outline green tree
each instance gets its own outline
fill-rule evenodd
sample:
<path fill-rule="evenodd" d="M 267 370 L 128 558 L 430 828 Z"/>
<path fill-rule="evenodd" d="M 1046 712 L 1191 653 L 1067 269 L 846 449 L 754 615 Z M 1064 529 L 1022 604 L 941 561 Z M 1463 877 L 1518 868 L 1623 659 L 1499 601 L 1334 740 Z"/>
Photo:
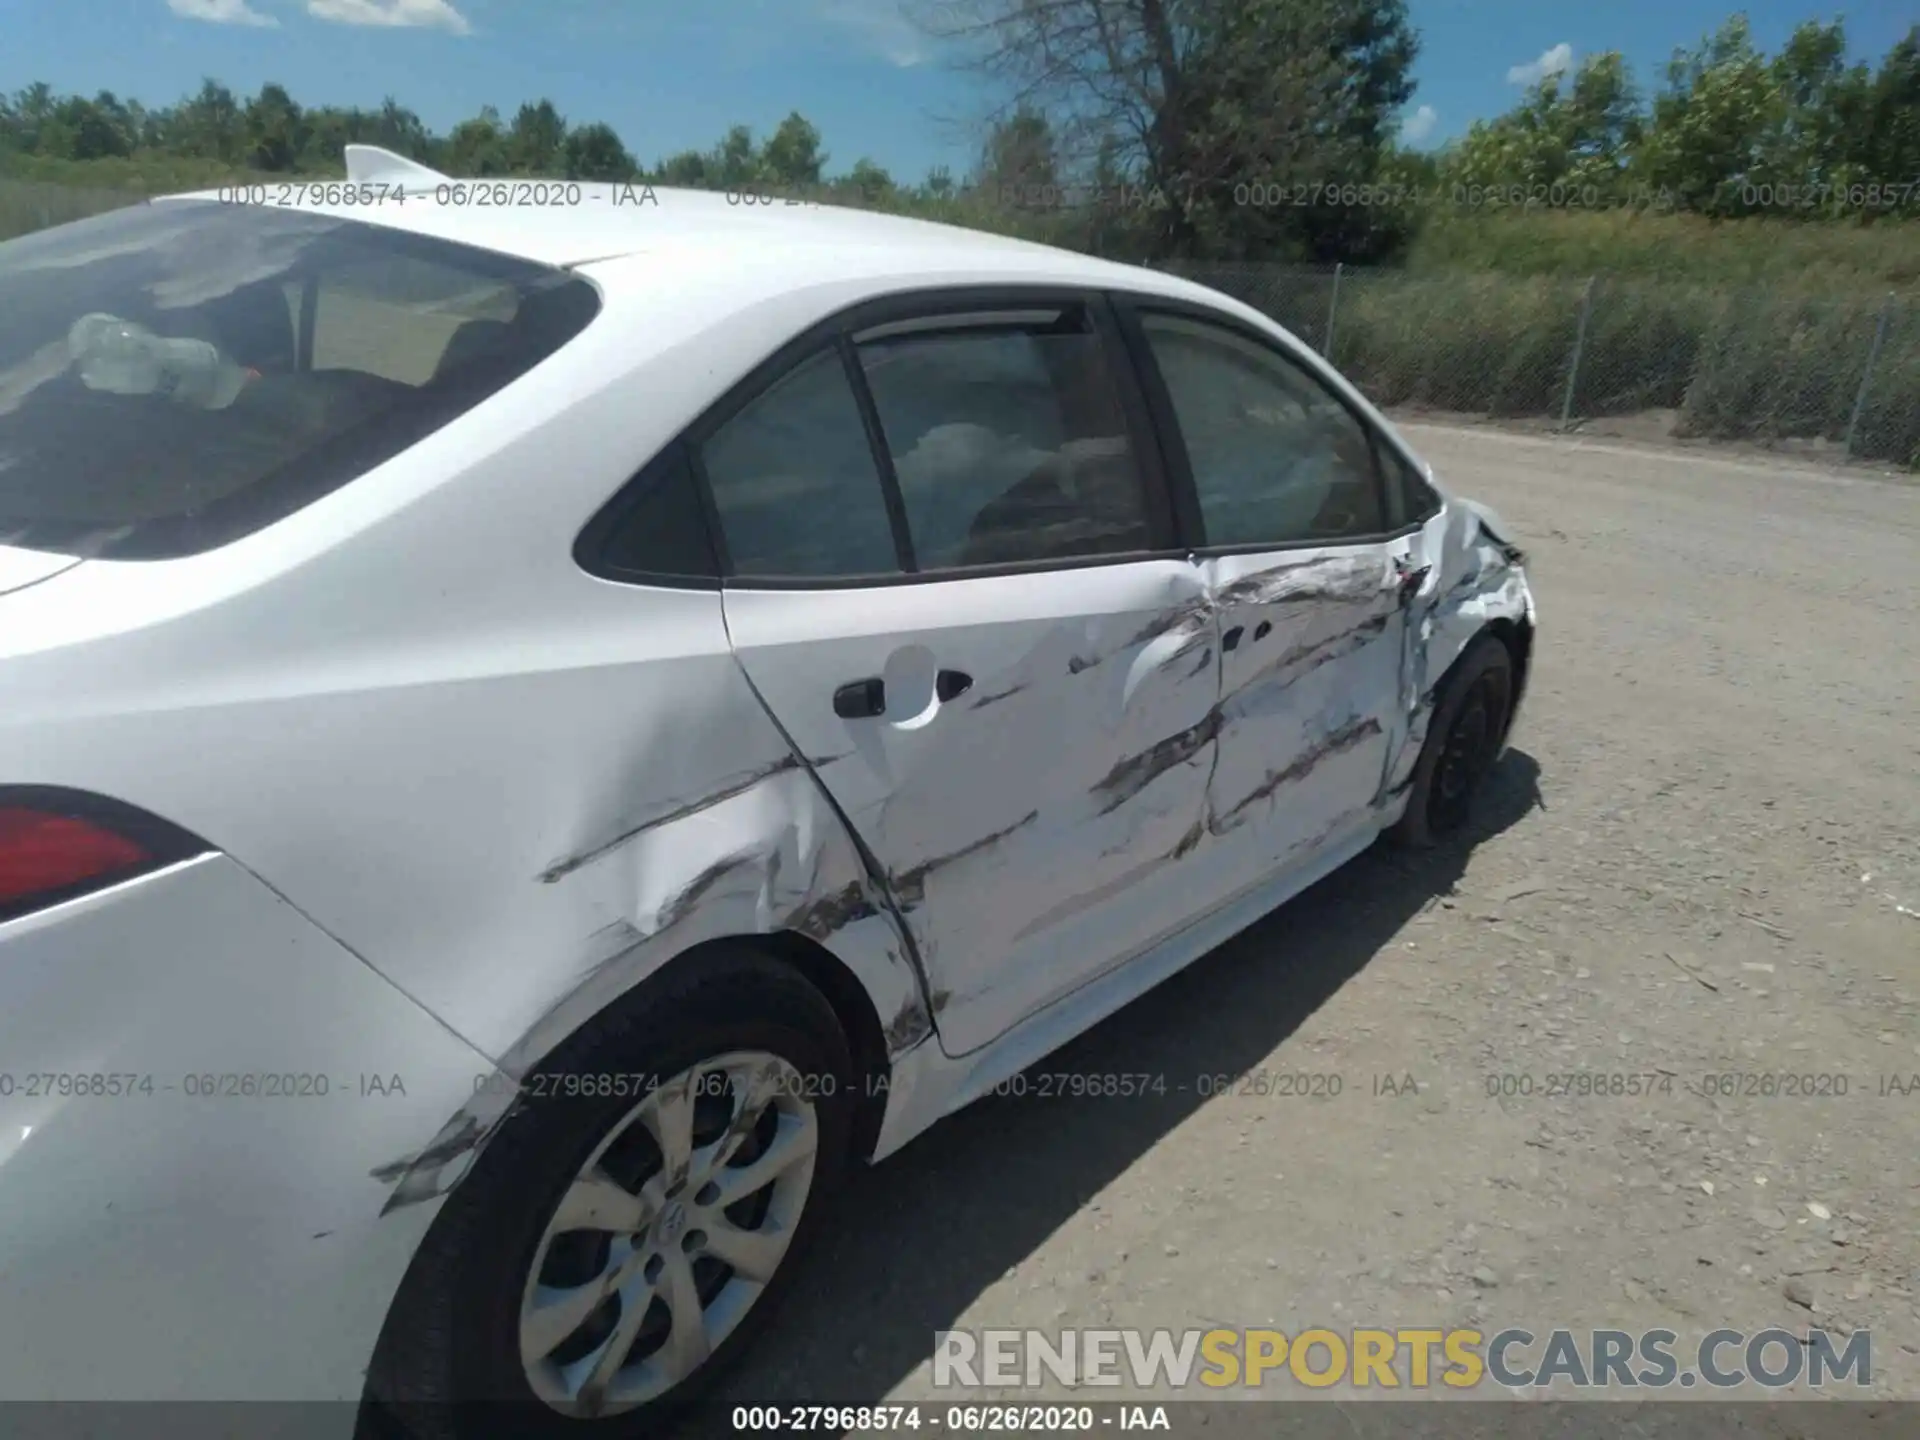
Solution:
<path fill-rule="evenodd" d="M 399 104 L 395 98 L 388 96 L 374 117 L 371 142 L 397 153 L 425 161 L 433 148 L 433 138 L 420 118 L 414 111 Z"/>
<path fill-rule="evenodd" d="M 1199 253 L 1260 258 L 1298 254 L 1317 260 L 1376 261 L 1400 252 L 1411 238 L 1417 214 L 1361 200 L 1378 183 L 1402 105 L 1413 95 L 1409 69 L 1418 44 L 1400 0 L 1262 0 L 1242 6 L 1222 5 L 1201 30 L 1197 82 L 1188 87 L 1184 130 L 1196 165 L 1168 191 L 1188 218 L 1192 245 Z M 1308 204 L 1249 205 L 1258 184 L 1269 194 L 1306 192 Z"/>
<path fill-rule="evenodd" d="M 565 140 L 565 173 L 567 178 L 586 181 L 617 182 L 635 178 L 638 168 L 616 132 L 608 125 L 596 122 L 572 129 Z"/>
<path fill-rule="evenodd" d="M 1065 167 L 1082 174 L 1106 147 L 1116 167 L 1165 200 L 1152 225 L 1151 246 L 1162 253 L 1284 253 L 1289 249 L 1353 259 L 1389 254 L 1404 238 L 1386 212 L 1370 205 L 1255 208 L 1235 201 L 1242 185 L 1357 185 L 1374 181 L 1397 112 L 1412 93 L 1411 67 L 1419 45 L 1403 0 L 951 0 L 930 27 L 1022 105 L 1049 116 Z"/>
<path fill-rule="evenodd" d="M 1796 185 L 1846 184 L 1859 178 L 1853 139 L 1873 78 L 1867 66 L 1845 64 L 1847 47 L 1843 24 L 1837 20 L 1828 26 L 1810 22 L 1799 27 L 1768 67 L 1774 93 L 1772 109 L 1760 139 L 1754 179 Z"/>
<path fill-rule="evenodd" d="M 507 174 L 512 172 L 512 153 L 496 107 L 486 105 L 479 115 L 456 125 L 447 140 L 446 165 L 450 172 L 458 175 L 483 177 Z"/>
<path fill-rule="evenodd" d="M 716 183 L 716 174 L 709 155 L 705 152 L 686 150 L 671 156 L 662 161 L 656 169 L 656 179 L 663 185 L 697 189 L 713 187 Z"/>
<path fill-rule="evenodd" d="M 243 121 L 246 138 L 248 163 L 256 168 L 272 172 L 292 171 L 305 153 L 307 141 L 305 122 L 300 108 L 281 85 L 269 83 L 246 105 Z"/>
<path fill-rule="evenodd" d="M 242 107 L 228 88 L 208 77 L 198 93 L 176 108 L 167 148 L 177 155 L 238 164 L 246 142 Z"/>
<path fill-rule="evenodd" d="M 1696 50 L 1678 52 L 1668 66 L 1665 90 L 1656 96 L 1634 177 L 1651 189 L 1671 194 L 1679 207 L 1720 217 L 1740 213 L 1742 186 L 1752 182 L 1764 158 L 1766 140 L 1778 124 L 1779 94 L 1775 73 L 1754 46 L 1746 16 L 1736 14 Z"/>
<path fill-rule="evenodd" d="M 126 109 L 111 92 L 102 92 L 91 100 L 76 96 L 65 97 L 54 105 L 51 118 L 41 123 L 38 144 L 41 153 L 76 160 L 92 160 L 130 155 L 136 138 Z"/>
<path fill-rule="evenodd" d="M 565 170 L 568 126 L 551 101 L 544 98 L 537 102 L 520 106 L 506 137 L 507 164 L 514 173 L 556 176 Z"/>
<path fill-rule="evenodd" d="M 54 117 L 57 102 L 50 86 L 43 82 L 35 82 L 19 92 L 11 107 L 15 147 L 26 153 L 39 153 L 41 136 Z"/>
<path fill-rule="evenodd" d="M 826 158 L 821 149 L 821 133 L 796 110 L 788 115 L 762 147 L 759 158 L 759 168 L 769 181 L 780 186 L 795 190 L 813 187 L 820 183 Z"/>
<path fill-rule="evenodd" d="M 856 161 L 843 183 L 862 203 L 876 206 L 894 196 L 896 187 L 889 173 L 875 162 L 864 157 Z"/>
<path fill-rule="evenodd" d="M 1920 26 L 1915 27 L 1890 49 L 1859 102 L 1859 111 L 1847 129 L 1852 139 L 1851 157 L 1865 182 L 1891 186 L 1910 186 L 1904 208 L 1907 215 L 1920 216 L 1920 157 Z"/>
<path fill-rule="evenodd" d="M 990 127 L 972 182 L 991 196 L 997 194 L 1029 195 L 1059 185 L 1061 164 L 1053 128 L 1045 113 L 1024 104 Z"/>
<path fill-rule="evenodd" d="M 1550 74 L 1532 86 L 1515 109 L 1491 121 L 1475 123 L 1448 156 L 1442 170 L 1444 183 L 1465 187 L 1560 186 L 1580 192 L 1592 187 L 1604 201 L 1622 197 L 1625 169 L 1642 133 L 1641 104 L 1625 60 L 1616 51 L 1587 57 L 1573 75 Z"/>
<path fill-rule="evenodd" d="M 754 144 L 750 127 L 742 124 L 730 128 L 710 160 L 713 178 L 721 188 L 739 190 L 750 188 L 763 178 L 758 154 Z"/>

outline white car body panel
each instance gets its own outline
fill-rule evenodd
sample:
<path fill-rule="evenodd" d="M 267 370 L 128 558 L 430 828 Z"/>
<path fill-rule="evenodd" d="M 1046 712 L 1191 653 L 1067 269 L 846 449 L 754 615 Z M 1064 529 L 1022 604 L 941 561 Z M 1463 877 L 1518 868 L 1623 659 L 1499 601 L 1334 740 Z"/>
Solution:
<path fill-rule="evenodd" d="M 1221 842 L 1218 863 L 1250 883 L 1379 825 L 1374 809 L 1397 734 L 1404 617 L 1396 573 L 1383 544 L 1335 549 L 1220 556 L 1207 562 L 1223 628 L 1239 628 L 1239 644 L 1224 656 L 1218 764 L 1209 784 L 1209 829 Z"/>
<path fill-rule="evenodd" d="M 1400 546 L 1430 574 L 1369 651 L 1356 716 L 1334 716 L 1339 663 L 1314 687 L 1264 685 L 1258 666 L 1371 621 L 1373 599 L 1341 606 L 1249 609 L 1312 554 L 1160 561 L 812 593 L 633 586 L 589 577 L 571 559 L 578 531 L 651 455 L 785 340 L 857 301 L 908 290 L 1024 283 L 1158 293 L 1209 304 L 1301 349 L 1258 312 L 1176 278 L 945 227 L 814 207 L 738 208 L 717 195 L 658 190 L 650 203 L 590 185 L 582 205 L 546 210 L 391 204 L 335 213 L 557 263 L 578 263 L 603 294 L 603 314 L 552 358 L 442 431 L 284 520 L 212 552 L 162 563 L 89 560 L 0 548 L 0 784 L 67 786 L 138 806 L 196 833 L 222 854 L 0 926 L 0 1029 L 8 1072 L 399 1074 L 406 1096 L 218 1101 L 0 1098 L 0 1392 L 11 1398 L 355 1398 L 387 1305 L 442 1196 L 465 1175 L 526 1074 L 603 1007 L 706 940 L 787 933 L 819 946 L 856 980 L 880 1027 L 890 1073 L 875 1159 L 1141 992 L 1351 856 L 1396 816 L 1441 675 L 1480 627 L 1534 619 L 1524 572 L 1460 501 Z M 908 722 L 839 720 L 825 704 L 833 680 L 878 673 L 930 701 Z M 1357 746 L 1248 806 L 1240 803 L 1346 719 L 1392 715 Z M 965 669 L 975 684 L 948 706 L 931 703 L 932 672 Z M 1272 635 L 1223 657 L 1221 629 L 1261 618 Z M 1392 428 L 1341 379 L 1304 359 L 1389 436 Z M 1378 606 L 1398 603 L 1382 558 Z M 84 1264 L 83 1226 L 106 1268 Z"/>
<path fill-rule="evenodd" d="M 1212 754 L 1206 731 L 1218 694 L 1211 634 L 1173 628 L 1202 595 L 1199 571 L 1181 560 L 1151 560 L 1053 572 L 811 592 L 727 589 L 727 625 L 755 687 L 802 751 L 835 756 L 819 773 L 882 870 L 927 971 L 941 1046 L 956 1055 L 976 1049 L 1097 972 L 1146 948 L 1209 881 L 1195 848 Z M 872 675 L 886 683 L 887 715 L 843 720 L 830 706 L 836 684 Z M 970 675 L 972 688 L 944 704 L 934 690 L 941 668 Z M 1169 736 L 1197 739 L 1167 756 Z"/>
<path fill-rule="evenodd" d="M 492 1072 L 490 1063 L 225 856 L 207 856 L 0 927 L 0 1050 L 7 1066 L 0 1106 L 0 1393 L 8 1400 L 337 1400 L 358 1398 L 367 1349 L 434 1207 L 382 1220 L 370 1171 L 416 1146 Z M 120 1076 L 122 1094 L 75 1094 L 53 1076 Z M 294 1312 L 302 1343 L 285 1344 Z"/>
<path fill-rule="evenodd" d="M 53 553 L 24 550 L 13 546 L 0 545 L 0 594 L 24 588 L 63 572 L 81 562 L 77 558 Z"/>

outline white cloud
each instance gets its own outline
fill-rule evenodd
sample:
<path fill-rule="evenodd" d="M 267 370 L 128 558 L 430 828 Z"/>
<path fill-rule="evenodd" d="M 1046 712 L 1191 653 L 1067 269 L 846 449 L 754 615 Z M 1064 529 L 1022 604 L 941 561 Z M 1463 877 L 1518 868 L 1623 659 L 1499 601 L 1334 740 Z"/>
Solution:
<path fill-rule="evenodd" d="M 822 0 L 818 11 L 827 21 L 853 34 L 865 48 L 880 55 L 896 67 L 908 69 L 927 60 L 926 36 L 907 18 L 900 0 Z"/>
<path fill-rule="evenodd" d="M 307 0 L 307 13 L 317 19 L 352 25 L 379 27 L 439 28 L 461 35 L 470 33 L 470 22 L 447 0 Z"/>
<path fill-rule="evenodd" d="M 1400 132 L 1401 139 L 1409 143 L 1418 143 L 1428 138 L 1434 130 L 1438 120 L 1438 113 L 1432 105 L 1421 105 L 1413 114 L 1402 121 Z"/>
<path fill-rule="evenodd" d="M 246 0 L 168 0 L 169 9 L 180 17 L 214 23 L 262 27 L 274 27 L 279 23 L 276 19 L 252 9 Z"/>
<path fill-rule="evenodd" d="M 1566 42 L 1561 42 L 1542 53 L 1537 59 L 1529 63 L 1512 66 L 1505 76 L 1510 83 L 1521 85 L 1533 85 L 1548 76 L 1562 73 L 1571 66 L 1573 53 L 1571 45 Z"/>

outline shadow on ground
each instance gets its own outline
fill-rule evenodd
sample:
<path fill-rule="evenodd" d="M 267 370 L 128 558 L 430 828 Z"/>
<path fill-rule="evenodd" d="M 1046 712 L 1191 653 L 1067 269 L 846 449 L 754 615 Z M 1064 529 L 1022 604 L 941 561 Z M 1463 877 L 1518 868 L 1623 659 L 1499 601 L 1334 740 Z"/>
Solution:
<path fill-rule="evenodd" d="M 1453 891 L 1473 847 L 1542 807 L 1538 764 L 1512 749 L 1488 780 L 1469 834 L 1431 852 L 1412 853 L 1379 845 L 1036 1066 L 1048 1072 L 1159 1074 L 1170 1078 L 1166 1095 L 1094 1101 L 1064 1097 L 990 1097 L 941 1123 L 881 1165 L 854 1176 L 836 1225 L 806 1260 L 780 1316 L 693 1423 L 713 1422 L 735 1404 L 818 1403 L 853 1406 L 877 1404 L 930 1354 L 934 1331 L 948 1329 L 983 1290 L 1023 1261 L 1079 1209 L 1204 1103 L 1192 1087 L 1176 1093 L 1172 1078 L 1252 1070 L 1393 940 L 1424 905 Z"/>

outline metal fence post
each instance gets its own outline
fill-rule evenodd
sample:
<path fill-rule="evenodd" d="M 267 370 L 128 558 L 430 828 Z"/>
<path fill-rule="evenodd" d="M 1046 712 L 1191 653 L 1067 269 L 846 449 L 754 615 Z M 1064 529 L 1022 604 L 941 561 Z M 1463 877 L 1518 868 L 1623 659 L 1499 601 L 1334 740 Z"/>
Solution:
<path fill-rule="evenodd" d="M 1562 432 L 1569 427 L 1575 396 L 1579 369 L 1590 318 L 1597 277 L 1590 276 L 1584 290 L 1571 359 L 1559 427 Z"/>
<path fill-rule="evenodd" d="M 1889 327 L 1894 300 L 1893 292 L 1889 292 L 1880 310 L 1869 352 L 1843 444 L 1843 454 L 1851 459 L 1857 429 L 1863 416 L 1869 394 L 1873 373 Z"/>
<path fill-rule="evenodd" d="M 1336 262 L 1326 327 L 1323 342 L 1323 357 L 1330 360 L 1332 347 L 1343 266 L 1341 262 Z"/>

